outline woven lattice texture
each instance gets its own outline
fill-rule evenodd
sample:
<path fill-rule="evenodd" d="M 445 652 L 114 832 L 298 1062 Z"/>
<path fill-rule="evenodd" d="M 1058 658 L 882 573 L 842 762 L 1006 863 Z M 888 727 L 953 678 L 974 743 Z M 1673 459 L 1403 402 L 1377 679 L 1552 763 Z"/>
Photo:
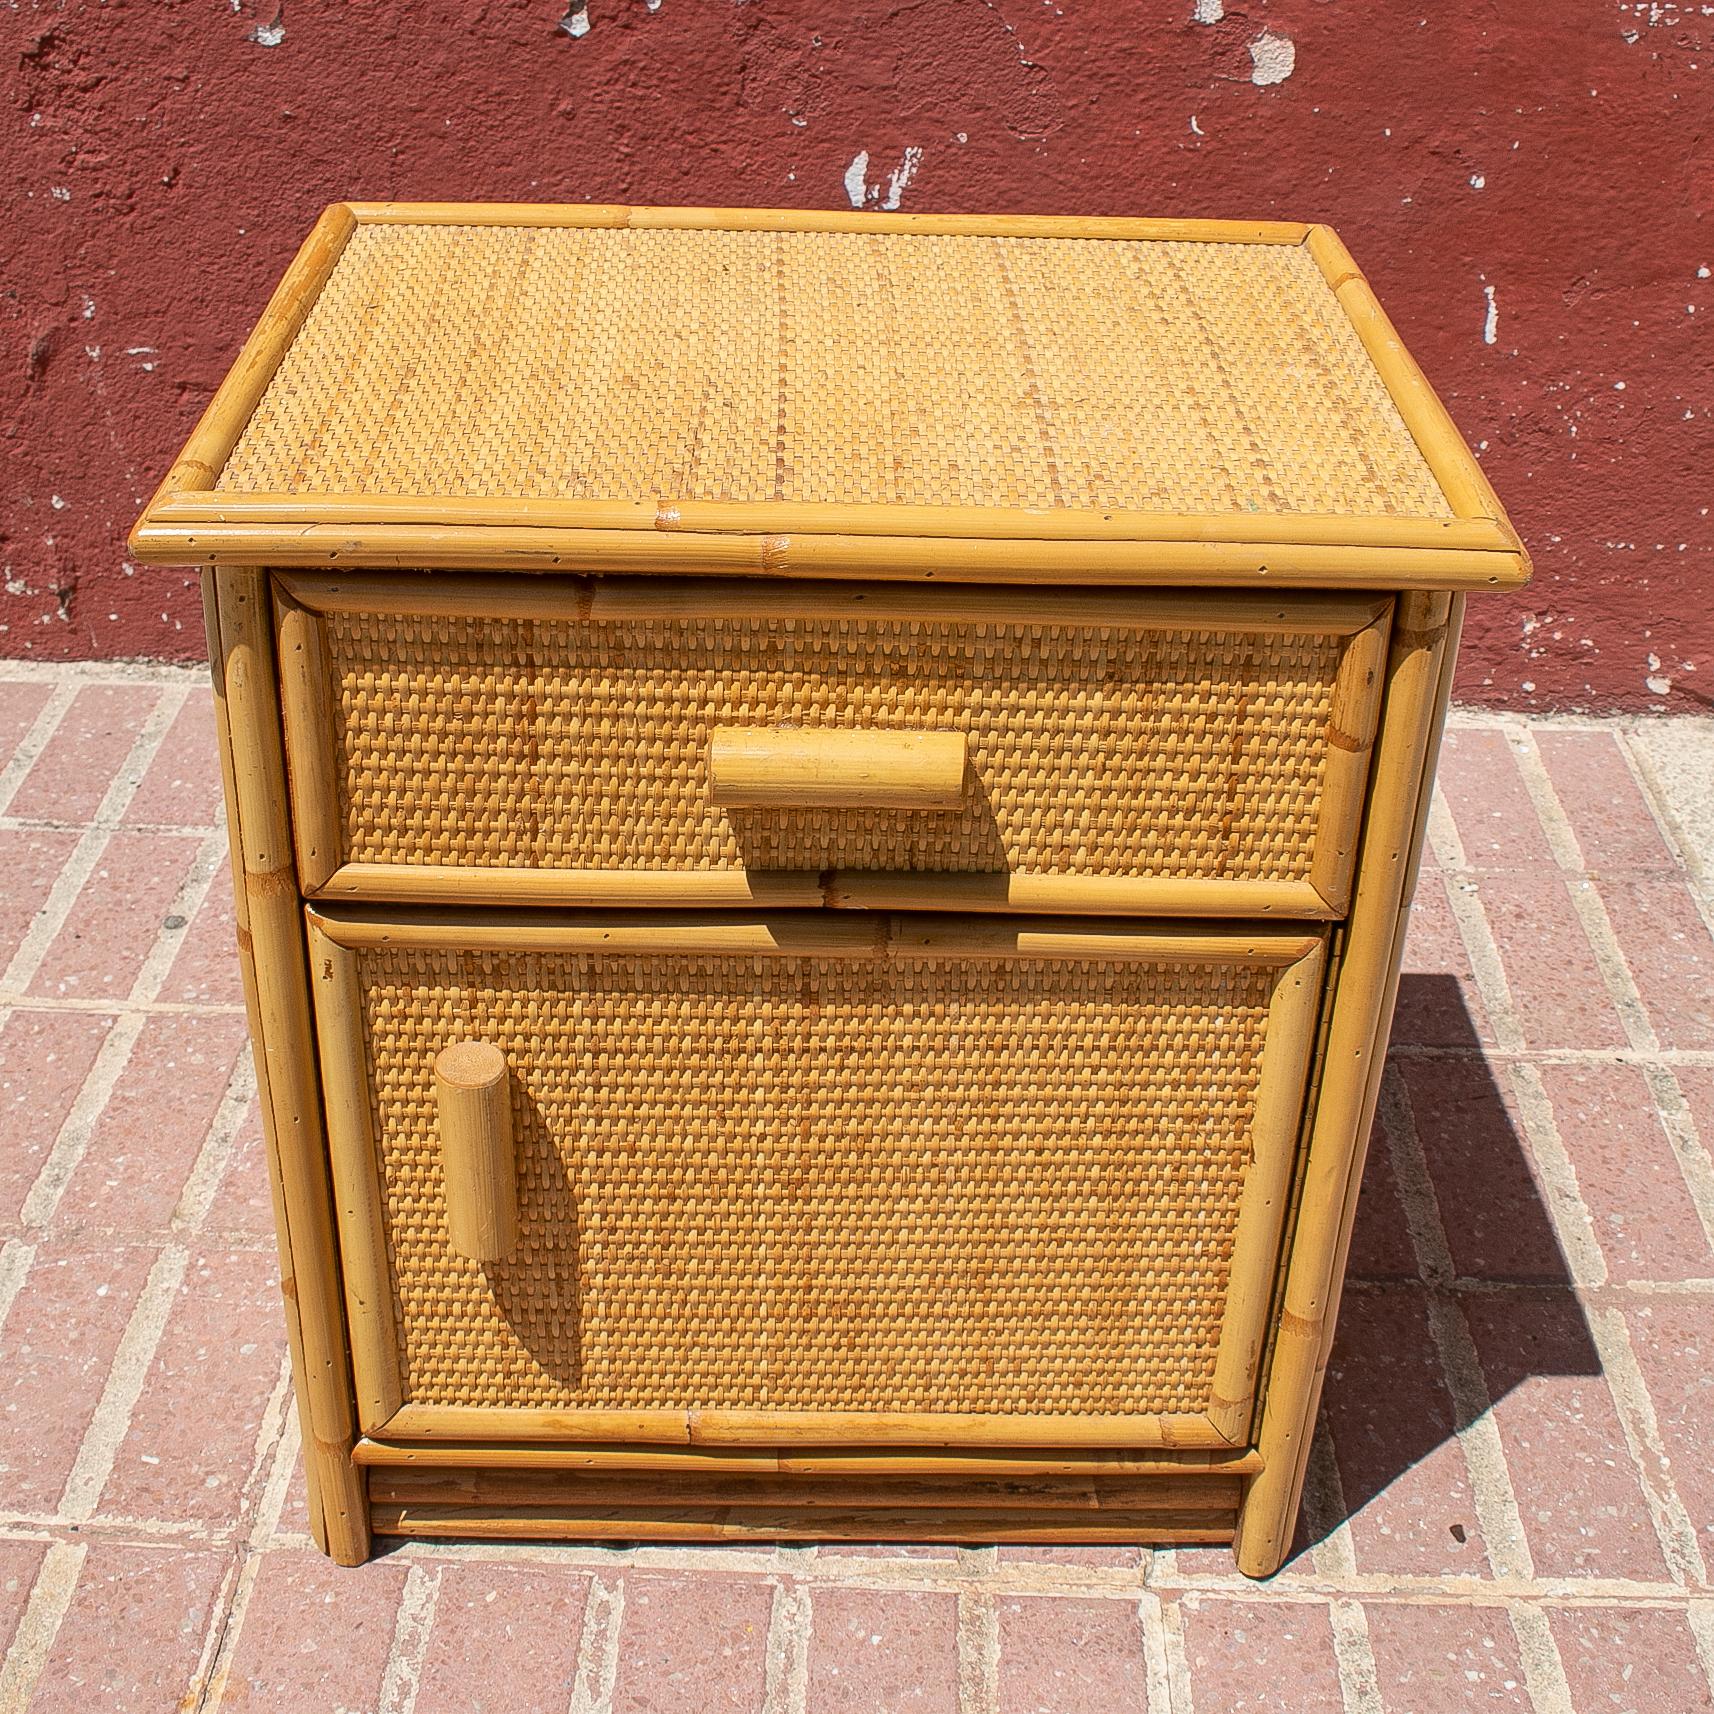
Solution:
<path fill-rule="evenodd" d="M 654 869 L 829 868 L 1304 879 L 1313 854 L 1331 698 L 1345 639 L 1333 636 L 888 621 L 745 619 L 580 623 L 331 615 L 326 619 L 337 760 L 348 860 L 376 863 Z M 942 811 L 741 811 L 708 804 L 708 733 L 715 724 L 965 731 L 972 772 L 961 808 Z"/>
<path fill-rule="evenodd" d="M 1218 965 L 481 954 L 359 953 L 407 1399 L 451 1405 L 1189 1413 L 1207 1407 L 1274 972 Z M 468 1035 L 496 1043 L 512 1063 L 522 1231 L 508 1260 L 479 1266 L 448 1249 L 430 1068 L 437 1050 Z"/>
<path fill-rule="evenodd" d="M 1448 505 L 1318 266 L 1299 246 L 951 236 L 369 225 L 357 229 L 219 478 L 223 490 L 584 499 L 772 501 L 1448 516 Z"/>

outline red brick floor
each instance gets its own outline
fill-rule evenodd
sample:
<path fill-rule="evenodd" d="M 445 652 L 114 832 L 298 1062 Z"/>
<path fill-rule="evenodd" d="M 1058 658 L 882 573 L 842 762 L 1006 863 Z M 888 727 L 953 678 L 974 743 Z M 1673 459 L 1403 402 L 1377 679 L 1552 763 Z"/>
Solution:
<path fill-rule="evenodd" d="M 1224 1551 L 403 1547 L 357 1571 L 337 1571 L 307 1543 L 250 1062 L 243 1045 L 206 690 L 192 673 L 0 665 L 0 1640 L 0 1709 L 371 1711 L 860 1711 L 1446 1714 L 1461 1710 L 1673 1714 L 1714 1707 L 1714 957 L 1707 854 L 1693 850 L 1639 731 L 1455 714 L 1308 1494 L 1302 1551 L 1270 1585 L 1247 1584 Z"/>

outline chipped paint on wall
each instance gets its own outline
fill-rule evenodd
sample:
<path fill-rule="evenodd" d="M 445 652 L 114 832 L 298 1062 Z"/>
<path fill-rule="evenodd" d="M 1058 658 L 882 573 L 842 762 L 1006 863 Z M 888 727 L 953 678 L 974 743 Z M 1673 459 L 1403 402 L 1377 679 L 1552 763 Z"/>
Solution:
<path fill-rule="evenodd" d="M 1225 12 L 1223 0 L 1194 0 L 1193 21 L 1201 24 L 1210 25 L 1220 22 L 1224 18 Z"/>
<path fill-rule="evenodd" d="M 1292 38 L 1266 31 L 1248 45 L 1252 62 L 1251 83 L 1263 87 L 1282 83 L 1292 76 L 1296 62 L 1296 46 Z"/>
<path fill-rule="evenodd" d="M 1484 343 L 1491 346 L 1496 343 L 1499 317 L 1496 288 L 1491 283 L 1483 286 L 1486 303 L 1482 337 Z"/>
<path fill-rule="evenodd" d="M 869 162 L 868 152 L 864 149 L 856 155 L 847 167 L 843 176 L 844 187 L 852 208 L 862 208 L 866 198 L 866 178 Z"/>
<path fill-rule="evenodd" d="M 851 160 L 842 177 L 845 193 L 853 208 L 872 206 L 888 211 L 896 211 L 923 157 L 923 148 L 912 146 L 904 149 L 899 165 L 888 174 L 884 185 L 878 180 L 872 185 L 866 181 L 871 158 L 867 150 L 862 150 Z"/>

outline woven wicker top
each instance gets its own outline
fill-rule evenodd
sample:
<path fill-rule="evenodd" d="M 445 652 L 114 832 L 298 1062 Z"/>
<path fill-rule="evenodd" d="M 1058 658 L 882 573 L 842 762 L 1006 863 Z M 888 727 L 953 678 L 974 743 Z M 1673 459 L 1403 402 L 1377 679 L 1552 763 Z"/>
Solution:
<path fill-rule="evenodd" d="M 1450 518 L 1450 506 L 1321 268 L 1299 244 L 823 231 L 685 230 L 377 222 L 357 225 L 216 480 L 219 492 L 580 501 L 789 503 Z"/>

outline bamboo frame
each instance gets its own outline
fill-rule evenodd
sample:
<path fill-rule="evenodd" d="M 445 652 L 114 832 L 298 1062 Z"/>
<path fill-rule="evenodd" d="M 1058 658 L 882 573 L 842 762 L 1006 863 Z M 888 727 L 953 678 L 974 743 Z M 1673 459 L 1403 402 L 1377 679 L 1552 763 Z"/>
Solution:
<path fill-rule="evenodd" d="M 1386 1045 L 1411 890 L 1414 886 L 1435 756 L 1452 669 L 1452 598 L 1442 595 L 1403 599 L 1394 629 L 1382 729 L 1345 952 L 1332 1006 L 1304 1179 L 1278 1311 L 1268 1386 L 1256 1439 L 1265 1469 L 1250 1481 L 1241 1509 L 1236 1548 L 1239 1568 L 1250 1576 L 1269 1577 L 1284 1561 L 1298 1507 L 1321 1384 L 1335 1323 L 1346 1253 Z"/>
<path fill-rule="evenodd" d="M 1156 585 L 1382 589 L 1517 588 L 1528 582 L 1530 567 L 1521 552 L 1280 542 L 1050 540 L 833 535 L 779 532 L 772 517 L 759 517 L 751 534 L 668 533 L 592 528 L 444 525 L 434 522 L 370 525 L 241 523 L 179 526 L 145 515 L 130 536 L 130 553 L 141 563 L 196 565 L 268 563 L 280 567 L 442 568 L 529 572 L 744 574 L 767 577 L 844 578 L 1107 585 Z"/>
<path fill-rule="evenodd" d="M 1325 933 L 1260 933 L 1244 926 L 1152 927 L 1130 920 L 859 915 L 746 916 L 618 913 L 373 913 L 312 907 L 306 912 L 334 1178 L 340 1201 L 346 1287 L 361 1429 L 386 1439 L 631 1442 L 691 1445 L 1046 1446 L 1229 1448 L 1247 1433 L 1319 1004 Z M 1252 1134 L 1253 1166 L 1239 1207 L 1226 1308 L 1208 1410 L 1180 1415 L 1002 1415 L 720 1409 L 628 1410 L 464 1407 L 415 1403 L 404 1397 L 377 1148 L 369 1117 L 369 1082 L 357 951 L 400 947 L 479 952 L 694 952 L 738 957 L 812 955 L 849 959 L 1126 958 L 1156 962 L 1213 961 L 1277 969 Z"/>
<path fill-rule="evenodd" d="M 1355 587 L 1512 587 L 1528 580 L 1529 563 L 1471 454 L 1331 228 L 1300 223 L 514 204 L 344 203 L 328 208 L 293 262 L 225 383 L 131 535 L 131 554 L 144 562 L 389 565 L 412 563 L 519 569 L 740 570 L 783 576 L 915 576 L 1024 581 L 1069 576 L 1083 582 L 1286 583 L 1346 582 Z M 213 487 L 233 445 L 356 227 L 368 223 L 973 235 L 1072 239 L 1300 245 L 1309 251 L 1347 315 L 1453 509 L 1454 518 L 1185 515 L 1105 510 L 717 503 L 636 498 L 585 502 L 453 500 L 435 496 L 217 494 Z M 1305 548 L 1332 554 L 1344 564 L 1319 566 Z"/>
<path fill-rule="evenodd" d="M 990 1509 L 1008 1511 L 1178 1510 L 1204 1506 L 1236 1509 L 1239 1477 L 1131 1477 L 993 1476 L 984 1478 L 913 1475 L 806 1477 L 767 1473 L 604 1472 L 600 1474 L 548 1471 L 378 1469 L 370 1479 L 371 1503 L 444 1503 L 529 1511 L 580 1503 L 619 1507 L 751 1505 L 795 1509 Z"/>
<path fill-rule="evenodd" d="M 903 1447 L 788 1447 L 640 1445 L 564 1442 L 546 1444 L 494 1441 L 401 1442 L 363 1437 L 355 1444 L 353 1459 L 363 1466 L 408 1469 L 757 1472 L 800 1475 L 938 1475 L 1035 1476 L 1252 1475 L 1263 1467 L 1254 1449 L 1130 1449 L 971 1447 L 958 1449 Z"/>
<path fill-rule="evenodd" d="M 803 908 L 1116 914 L 1321 921 L 1335 916 L 1339 907 L 1310 881 L 1065 876 L 1024 871 L 986 874 L 831 869 L 827 871 L 700 871 L 551 869 L 346 863 L 307 894 L 319 903 L 362 902 L 422 906 L 704 907 Z"/>
<path fill-rule="evenodd" d="M 1224 1544 L 1233 1538 L 1232 1509 L 1214 1506 L 1165 1511 L 1101 1511 L 1068 1519 L 1061 1513 L 931 1509 L 801 1509 L 773 1507 L 670 1507 L 659 1509 L 586 1506 L 532 1510 L 423 1503 L 372 1506 L 371 1526 L 377 1535 L 419 1538 L 533 1541 L 594 1540 L 686 1542 L 742 1540 L 772 1542 L 839 1540 L 968 1543 L 1118 1543 L 1130 1545 Z"/>
<path fill-rule="evenodd" d="M 341 1564 L 361 1564 L 370 1544 L 365 1482 L 350 1456 L 355 1433 L 345 1329 L 340 1304 L 340 1274 L 322 1145 L 322 1125 L 292 861 L 265 576 L 256 570 L 208 576 L 204 589 L 237 898 L 239 952 L 267 1146 L 313 1531 L 318 1544 Z"/>
<path fill-rule="evenodd" d="M 715 904 L 1096 912 L 1330 918 L 1342 912 L 1349 898 L 1361 812 L 1376 724 L 1392 598 L 1349 593 L 1291 592 L 1280 596 L 1176 591 L 1168 594 L 909 587 L 901 584 L 759 584 L 732 579 L 623 581 L 547 578 L 526 581 L 441 574 L 341 576 L 286 573 L 276 577 L 285 731 L 300 873 L 308 896 L 432 904 Z M 1258 634 L 1332 634 L 1348 639 L 1338 668 L 1313 859 L 1307 880 L 1014 874 L 972 875 L 774 872 L 616 871 L 347 864 L 339 812 L 337 741 L 322 627 L 325 615 L 355 613 L 596 623 L 634 618 L 695 620 L 739 616 L 1102 626 L 1142 631 L 1207 628 Z"/>

